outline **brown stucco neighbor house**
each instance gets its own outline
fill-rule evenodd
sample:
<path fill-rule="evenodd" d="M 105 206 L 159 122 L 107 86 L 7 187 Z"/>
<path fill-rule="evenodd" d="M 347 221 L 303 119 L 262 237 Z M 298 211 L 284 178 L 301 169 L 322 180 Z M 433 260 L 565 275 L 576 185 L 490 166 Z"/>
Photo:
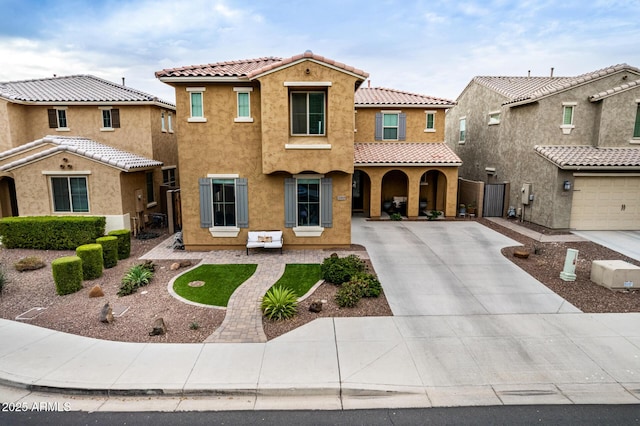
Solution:
<path fill-rule="evenodd" d="M 509 205 L 524 219 L 553 229 L 602 230 L 640 230 L 640 69 L 626 64 L 621 64 L 573 77 L 557 77 L 552 74 L 547 77 L 517 76 L 481 76 L 473 78 L 458 98 L 457 103 L 447 114 L 446 141 L 462 159 L 461 177 L 484 182 L 493 186 L 505 182 L 509 184 L 503 200 L 505 209 Z"/>
<path fill-rule="evenodd" d="M 285 247 L 337 247 L 351 245 L 351 220 L 352 206 L 375 217 L 381 214 L 382 196 L 408 197 L 408 214 L 418 215 L 418 193 L 420 173 L 413 171 L 435 166 L 422 158 L 415 164 L 404 154 L 401 161 L 390 161 L 382 150 L 376 149 L 368 156 L 359 158 L 360 144 L 375 148 L 379 145 L 397 143 L 404 153 L 403 134 L 414 136 L 409 129 L 412 106 L 384 104 L 364 107 L 361 116 L 355 101 L 358 90 L 368 76 L 366 72 L 308 51 L 289 58 L 267 57 L 161 70 L 155 74 L 160 80 L 175 87 L 179 126 L 178 147 L 180 163 L 190 165 L 181 171 L 183 237 L 186 248 L 195 250 L 236 247 L 246 245 L 248 231 L 282 230 Z M 435 113 L 436 132 L 443 136 L 442 117 L 433 105 L 421 105 Z M 385 109 L 389 115 L 384 127 L 376 126 L 376 113 Z M 426 117 L 423 111 L 415 122 L 425 134 Z M 376 128 L 386 131 L 384 140 L 375 141 Z M 455 204 L 451 208 L 449 194 L 446 203 L 448 214 L 454 214 Z M 421 135 L 421 140 L 427 141 L 432 135 Z M 412 96 L 395 93 L 394 98 Z M 447 175 L 455 182 L 457 175 Z M 382 178 L 391 172 L 390 179 Z"/>
<path fill-rule="evenodd" d="M 10 150 L 13 163 L 17 156 L 29 152 L 32 148 L 13 150 L 20 147 L 38 145 L 42 139 L 73 137 L 89 140 L 148 159 L 153 159 L 156 165 L 145 170 L 147 182 L 142 184 L 145 214 L 162 210 L 162 198 L 161 188 L 176 187 L 178 182 L 177 168 L 178 164 L 175 115 L 175 105 L 143 92 L 121 84 L 117 84 L 91 75 L 75 75 L 32 80 L 0 82 L 0 151 L 4 157 Z M 15 175 L 17 171 L 8 169 L 0 173 L 0 217 L 22 215 L 55 213 L 52 206 L 50 193 L 39 201 L 43 204 L 35 207 L 29 194 L 21 192 Z M 119 195 L 114 201 L 114 207 L 122 204 Z M 135 193 L 130 193 L 130 200 L 128 204 L 134 201 Z M 92 169 L 75 167 L 74 171 Z M 63 170 L 55 164 L 56 172 Z"/>
<path fill-rule="evenodd" d="M 12 176 L 23 216 L 60 215 L 89 215 L 106 217 L 106 231 L 117 229 L 129 229 L 133 218 L 134 222 L 142 220 L 147 211 L 145 190 L 147 186 L 147 173 L 160 167 L 162 163 L 85 138 L 53 135 L 43 138 L 0 153 L 0 174 L 8 174 Z"/>

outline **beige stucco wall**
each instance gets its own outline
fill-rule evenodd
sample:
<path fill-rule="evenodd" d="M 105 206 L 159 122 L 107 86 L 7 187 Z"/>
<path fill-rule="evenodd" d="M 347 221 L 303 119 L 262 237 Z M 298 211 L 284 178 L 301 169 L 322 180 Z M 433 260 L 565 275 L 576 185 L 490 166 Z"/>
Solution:
<path fill-rule="evenodd" d="M 633 133 L 637 110 L 638 102 L 640 99 L 640 87 L 636 87 L 606 98 L 599 102 L 600 116 L 600 125 L 598 131 L 598 136 L 599 146 L 629 146 L 630 143 L 640 143 L 640 139 L 633 139 Z"/>
<path fill-rule="evenodd" d="M 322 174 L 332 170 L 339 170 L 349 174 L 353 172 L 354 97 L 357 78 L 351 75 L 311 61 L 305 61 L 276 72 L 260 77 L 262 128 L 262 164 L 264 173 L 283 171 L 294 173 L 305 171 L 314 171 Z M 326 108 L 326 136 L 291 136 L 289 112 L 289 94 L 291 90 L 305 90 L 305 86 L 285 87 L 284 82 L 331 82 L 331 86 L 327 87 Z M 285 149 L 285 144 L 330 144 L 332 149 L 315 149 L 311 150 Z M 307 87 L 306 89 L 322 91 L 322 87 Z"/>
<path fill-rule="evenodd" d="M 425 108 L 408 108 L 396 107 L 382 108 L 378 107 L 374 108 L 365 108 L 361 107 L 357 109 L 355 116 L 356 129 L 355 136 L 355 142 L 383 142 L 381 141 L 375 141 L 375 117 L 376 113 L 388 111 L 399 111 L 406 114 L 407 119 L 406 128 L 406 138 L 405 142 L 440 142 L 444 141 L 445 135 L 445 109 Z M 426 124 L 426 115 L 425 111 L 435 111 L 435 132 L 425 132 Z"/>

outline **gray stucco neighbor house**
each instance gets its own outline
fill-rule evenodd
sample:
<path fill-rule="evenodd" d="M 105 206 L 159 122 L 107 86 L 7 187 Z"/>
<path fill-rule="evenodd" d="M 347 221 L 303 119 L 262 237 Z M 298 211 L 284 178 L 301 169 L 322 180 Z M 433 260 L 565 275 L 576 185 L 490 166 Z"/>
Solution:
<path fill-rule="evenodd" d="M 506 206 L 513 206 L 524 219 L 554 229 L 594 230 L 599 229 L 617 230 L 640 229 L 640 70 L 625 63 L 574 77 L 531 77 L 479 76 L 472 79 L 447 114 L 445 140 L 464 162 L 459 172 L 462 178 L 492 183 L 509 182 L 504 201 Z"/>

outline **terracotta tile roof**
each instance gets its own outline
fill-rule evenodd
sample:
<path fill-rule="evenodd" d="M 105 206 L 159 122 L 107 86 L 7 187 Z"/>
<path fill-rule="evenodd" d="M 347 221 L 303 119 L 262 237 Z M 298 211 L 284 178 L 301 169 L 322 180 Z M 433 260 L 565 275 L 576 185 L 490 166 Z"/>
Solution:
<path fill-rule="evenodd" d="M 612 95 L 640 86 L 640 79 L 636 80 L 630 81 L 626 83 L 596 94 L 590 96 L 590 101 L 595 102 Z"/>
<path fill-rule="evenodd" d="M 90 75 L 74 75 L 41 79 L 6 82 L 0 82 L 0 96 L 13 101 L 53 103 L 72 103 L 81 102 L 104 103 L 127 102 L 125 103 L 137 102 L 146 104 L 153 103 L 158 103 L 175 109 L 175 105 L 144 92 Z"/>
<path fill-rule="evenodd" d="M 160 166 L 162 166 L 162 162 L 150 159 L 103 144 L 89 139 L 78 137 L 69 137 L 47 136 L 43 138 L 0 153 L 0 160 L 10 157 L 43 145 L 54 145 L 49 148 L 16 160 L 0 166 L 0 171 L 4 171 L 12 169 L 51 155 L 58 152 L 70 152 L 102 163 L 125 171 L 131 171 L 138 169 Z"/>
<path fill-rule="evenodd" d="M 595 169 L 609 170 L 616 169 L 640 169 L 640 147 L 604 147 L 582 146 L 567 146 L 563 145 L 551 146 L 540 146 L 536 145 L 534 148 L 536 153 L 562 169 L 578 170 Z"/>
<path fill-rule="evenodd" d="M 377 142 L 373 143 L 354 143 L 354 165 L 405 165 L 414 166 L 433 165 L 460 166 L 462 163 L 461 159 L 444 143 L 424 143 L 390 142 Z"/>
<path fill-rule="evenodd" d="M 451 100 L 424 95 L 417 94 L 386 88 L 380 88 L 360 87 L 355 94 L 355 103 L 357 107 L 378 106 L 429 106 L 441 108 L 454 106 L 455 102 Z"/>
<path fill-rule="evenodd" d="M 502 104 L 526 103 L 533 102 L 539 99 L 606 76 L 621 71 L 625 70 L 640 74 L 640 69 L 624 64 L 619 64 L 584 74 L 572 77 L 518 77 L 496 76 L 480 76 L 474 77 L 472 81 L 489 88 L 506 97 L 508 99 Z"/>
<path fill-rule="evenodd" d="M 315 60 L 355 74 L 360 76 L 365 80 L 369 75 L 363 71 L 325 57 L 317 55 L 310 51 L 307 51 L 302 54 L 296 55 L 289 58 L 269 57 L 231 61 L 220 62 L 203 65 L 196 65 L 162 70 L 155 73 L 157 78 L 182 77 L 230 77 L 252 79 L 266 72 L 274 70 L 294 63 L 302 60 L 309 59 Z"/>

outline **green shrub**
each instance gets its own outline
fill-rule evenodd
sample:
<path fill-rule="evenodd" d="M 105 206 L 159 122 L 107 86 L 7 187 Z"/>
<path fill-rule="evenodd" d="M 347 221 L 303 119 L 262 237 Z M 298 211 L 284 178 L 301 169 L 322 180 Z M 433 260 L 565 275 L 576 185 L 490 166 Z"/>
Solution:
<path fill-rule="evenodd" d="M 353 276 L 349 282 L 354 284 L 360 287 L 362 295 L 362 297 L 379 297 L 382 290 L 381 284 L 373 274 L 367 273 L 358 273 Z"/>
<path fill-rule="evenodd" d="M 115 236 L 105 236 L 96 239 L 96 243 L 100 244 L 102 246 L 103 254 L 103 264 L 104 268 L 108 269 L 113 267 L 117 265 L 118 259 L 118 238 Z"/>
<path fill-rule="evenodd" d="M 336 303 L 339 307 L 355 307 L 359 301 L 362 297 L 362 289 L 357 283 L 351 282 L 345 282 L 340 288 L 337 292 L 334 299 Z"/>
<path fill-rule="evenodd" d="M 91 244 L 87 244 L 77 247 L 76 251 L 76 255 L 82 259 L 83 280 L 90 280 L 98 278 L 102 276 L 103 268 L 103 250 L 101 245 L 96 243 Z"/>
<path fill-rule="evenodd" d="M 124 296 L 132 294 L 136 292 L 138 288 L 148 285 L 152 279 L 154 274 L 153 272 L 147 264 L 141 264 L 133 266 L 129 269 L 123 278 L 121 286 L 117 296 Z"/>
<path fill-rule="evenodd" d="M 352 276 L 359 272 L 363 272 L 365 267 L 364 263 L 357 255 L 351 255 L 341 258 L 337 254 L 333 254 L 329 257 L 324 259 L 321 268 L 321 273 L 323 279 L 336 285 L 339 285 L 350 280 Z"/>
<path fill-rule="evenodd" d="M 77 256 L 68 256 L 55 259 L 52 263 L 52 271 L 54 280 L 56 287 L 56 291 L 58 295 L 64 295 L 74 293 L 82 288 L 83 274 L 83 270 L 82 259 Z"/>
<path fill-rule="evenodd" d="M 104 235 L 106 221 L 105 217 L 95 216 L 27 216 L 23 217 L 8 217 L 0 219 L 0 234 L 3 244 L 7 248 L 22 248 L 44 250 L 72 250 L 81 245 L 91 243 L 97 238 Z"/>
<path fill-rule="evenodd" d="M 2 293 L 4 288 L 8 281 L 8 280 L 4 271 L 0 266 L 0 296 Z"/>
<path fill-rule="evenodd" d="M 281 320 L 293 317 L 297 311 L 297 297 L 291 289 L 281 286 L 274 286 L 264 295 L 261 305 L 261 309 L 266 317 L 271 320 Z"/>
<path fill-rule="evenodd" d="M 402 216 L 401 214 L 396 212 L 397 213 L 393 213 L 390 215 L 390 219 L 393 221 L 400 221 L 402 220 Z"/>
<path fill-rule="evenodd" d="M 122 229 L 120 230 L 113 230 L 108 233 L 109 236 L 116 236 L 118 239 L 118 259 L 121 260 L 128 258 L 130 256 L 131 242 L 131 231 L 126 229 Z"/>
<path fill-rule="evenodd" d="M 43 260 L 36 256 L 30 256 L 21 259 L 14 264 L 15 269 L 20 272 L 32 270 L 36 270 L 42 268 L 46 266 L 46 264 Z"/>

